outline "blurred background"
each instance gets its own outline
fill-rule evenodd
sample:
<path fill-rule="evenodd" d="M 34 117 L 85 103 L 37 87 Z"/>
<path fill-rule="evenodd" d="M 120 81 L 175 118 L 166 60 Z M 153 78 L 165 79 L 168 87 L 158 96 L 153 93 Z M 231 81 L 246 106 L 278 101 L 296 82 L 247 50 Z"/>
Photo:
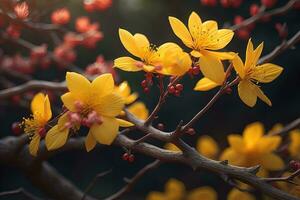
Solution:
<path fill-rule="evenodd" d="M 77 56 L 74 64 L 84 69 L 90 64 L 95 62 L 97 56 L 102 55 L 107 62 L 121 56 L 129 55 L 119 41 L 118 28 L 123 28 L 133 33 L 144 33 L 153 44 L 159 45 L 168 41 L 176 42 L 183 48 L 185 48 L 181 41 L 174 35 L 169 25 L 168 16 L 174 16 L 187 23 L 188 17 L 193 10 L 200 15 L 203 21 L 211 19 L 217 21 L 220 27 L 232 25 L 237 16 L 250 17 L 249 6 L 254 3 L 260 6 L 260 1 L 243 1 L 240 6 L 226 8 L 219 3 L 215 6 L 205 5 L 198 0 L 113 0 L 111 6 L 100 12 L 88 12 L 84 9 L 82 1 L 63 0 L 57 1 L 49 6 L 47 0 L 27 1 L 35 5 L 35 10 L 46 12 L 38 20 L 44 23 L 51 23 L 50 15 L 53 10 L 64 7 L 69 9 L 72 17 L 70 22 L 64 27 L 70 30 L 74 30 L 74 19 L 80 16 L 89 16 L 92 22 L 98 22 L 104 37 L 93 49 L 81 47 L 76 47 Z M 259 121 L 263 123 L 268 131 L 276 123 L 286 124 L 300 116 L 300 65 L 299 49 L 291 49 L 282 54 L 271 62 L 281 66 L 285 69 L 280 77 L 273 82 L 262 86 L 265 93 L 272 101 L 273 106 L 269 107 L 260 100 L 254 108 L 247 107 L 238 97 L 236 88 L 233 88 L 233 93 L 222 97 L 213 107 L 194 127 L 197 134 L 183 138 L 192 146 L 200 135 L 207 134 L 216 139 L 221 148 L 228 146 L 226 135 L 233 133 L 241 133 L 246 125 L 252 122 Z M 123 177 L 130 177 L 153 159 L 137 154 L 134 164 L 121 160 L 124 150 L 118 147 L 100 147 L 89 153 L 82 151 L 63 152 L 48 160 L 60 173 L 68 178 L 80 188 L 84 189 L 97 173 L 110 169 L 114 172 L 99 180 L 90 194 L 100 198 L 105 197 L 115 192 L 124 185 Z M 189 168 L 175 164 L 167 163 L 145 175 L 134 188 L 131 192 L 122 199 L 143 199 L 151 191 L 162 191 L 165 183 L 171 176 L 184 182 L 188 190 L 203 185 L 208 185 L 213 187 L 218 191 L 219 199 L 226 199 L 226 195 L 230 188 L 226 186 L 220 178 L 206 171 L 194 172 Z M 206 104 L 216 91 L 204 92 L 196 92 L 192 89 L 201 76 L 196 76 L 192 79 L 187 75 L 183 81 L 184 90 L 180 97 L 170 97 L 159 114 L 159 118 L 154 124 L 163 123 L 167 131 L 173 130 L 180 120 L 188 121 L 193 116 Z M 264 23 L 260 22 L 255 24 L 255 28 L 248 32 L 256 47 L 260 42 L 264 42 L 264 48 L 263 55 L 267 54 L 283 41 L 279 35 L 275 24 L 286 24 L 288 28 L 287 38 L 292 37 L 300 28 L 299 19 L 299 10 L 295 9 L 283 16 L 277 16 Z M 21 96 L 21 100 L 25 106 L 15 103 L 13 99 L 0 101 L 0 107 L 1 137 L 12 135 L 11 124 L 30 114 L 28 98 Z M 26 178 L 17 168 L 0 165 L 0 191 L 23 187 L 35 194 L 43 196 Z M 145 103 L 151 112 L 158 100 L 158 94 L 154 85 L 149 94 L 144 94 L 140 83 L 144 78 L 144 73 L 130 73 L 117 70 L 120 80 L 128 80 L 132 90 L 139 93 L 139 99 Z M 66 69 L 51 65 L 46 69 L 37 69 L 31 74 L 35 79 L 60 81 L 64 79 Z M 36 45 L 47 44 L 49 49 L 53 50 L 54 46 L 50 36 L 36 31 L 23 29 L 21 37 Z M 14 43 L 1 40 L 0 46 L 1 58 L 18 54 L 25 57 L 30 55 L 29 50 Z M 238 52 L 244 58 L 248 34 L 239 36 L 236 34 L 232 41 L 225 50 Z M 54 103 L 59 109 L 58 93 L 53 93 Z M 136 139 L 142 135 L 138 132 L 133 132 L 129 135 Z M 280 7 L 288 1 L 278 1 L 275 7 Z M 163 146 L 155 141 L 150 142 Z M 14 83 L 20 83 L 17 79 Z M 0 27 L 1 32 L 5 29 Z"/>

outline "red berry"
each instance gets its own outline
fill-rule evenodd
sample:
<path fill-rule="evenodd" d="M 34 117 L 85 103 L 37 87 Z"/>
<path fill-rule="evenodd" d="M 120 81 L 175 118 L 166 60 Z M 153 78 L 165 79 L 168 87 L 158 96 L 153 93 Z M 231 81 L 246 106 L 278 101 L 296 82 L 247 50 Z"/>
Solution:
<path fill-rule="evenodd" d="M 248 30 L 244 28 L 245 29 L 241 29 L 237 31 L 237 35 L 240 39 L 245 40 L 247 40 L 250 36 L 250 34 Z"/>
<path fill-rule="evenodd" d="M 256 4 L 252 4 L 250 7 L 250 15 L 253 16 L 259 13 L 259 6 Z"/>
<path fill-rule="evenodd" d="M 274 6 L 276 4 L 277 0 L 261 0 L 261 2 L 265 7 L 270 8 Z"/>
<path fill-rule="evenodd" d="M 144 79 L 141 83 L 141 85 L 143 88 L 147 87 L 147 81 L 145 80 Z"/>
<path fill-rule="evenodd" d="M 18 122 L 14 122 L 14 124 L 13 122 L 11 126 L 12 132 L 16 135 L 20 135 L 22 132 L 22 128 L 21 130 L 20 123 Z"/>
<path fill-rule="evenodd" d="M 46 136 L 46 132 L 47 133 L 45 128 L 40 128 L 38 132 L 38 134 L 41 136 L 39 137 L 43 137 L 42 138 Z"/>
<path fill-rule="evenodd" d="M 192 68 L 192 74 L 194 75 L 198 75 L 200 72 L 200 68 L 196 66 Z"/>
<path fill-rule="evenodd" d="M 122 159 L 126 161 L 129 159 L 129 154 L 128 153 L 124 153 L 122 156 Z"/>
<path fill-rule="evenodd" d="M 279 35 L 279 37 L 284 38 L 286 38 L 288 34 L 288 32 L 287 28 L 285 24 L 276 23 L 275 25 L 275 29 L 276 29 Z"/>
<path fill-rule="evenodd" d="M 174 95 L 178 97 L 178 95 L 179 97 L 181 93 L 182 92 L 176 89 L 174 93 Z"/>
<path fill-rule="evenodd" d="M 241 3 L 242 5 L 243 0 L 233 0 L 232 2 L 231 0 L 232 7 L 236 8 L 240 7 Z"/>
<path fill-rule="evenodd" d="M 136 157 L 132 154 L 130 154 L 128 158 L 128 162 L 132 163 L 133 161 L 134 163 L 135 158 Z"/>
<path fill-rule="evenodd" d="M 300 162 L 299 161 L 291 160 L 289 164 L 292 169 L 296 171 L 296 170 L 300 169 Z"/>
<path fill-rule="evenodd" d="M 153 76 L 153 74 L 151 73 L 146 73 L 145 77 L 146 75 L 146 79 L 147 81 L 152 80 Z"/>
<path fill-rule="evenodd" d="M 157 123 L 157 128 L 162 131 L 164 130 L 164 124 L 160 123 L 158 125 Z"/>
<path fill-rule="evenodd" d="M 176 84 L 175 88 L 177 89 L 175 90 L 182 91 L 183 89 L 183 85 L 181 84 Z"/>
<path fill-rule="evenodd" d="M 190 135 L 194 135 L 196 133 L 194 129 L 192 128 L 190 128 L 185 132 Z"/>
<path fill-rule="evenodd" d="M 229 8 L 231 5 L 231 4 L 230 0 L 220 0 L 221 5 L 225 8 Z"/>
<path fill-rule="evenodd" d="M 239 24 L 243 22 L 244 20 L 244 18 L 242 16 L 238 15 L 236 16 L 235 16 L 234 20 L 234 24 Z"/>
<path fill-rule="evenodd" d="M 175 92 L 175 87 L 171 85 L 172 86 L 168 86 L 168 91 L 171 95 L 172 94 Z"/>
<path fill-rule="evenodd" d="M 146 87 L 142 90 L 146 93 L 149 93 L 150 89 L 147 87 Z"/>

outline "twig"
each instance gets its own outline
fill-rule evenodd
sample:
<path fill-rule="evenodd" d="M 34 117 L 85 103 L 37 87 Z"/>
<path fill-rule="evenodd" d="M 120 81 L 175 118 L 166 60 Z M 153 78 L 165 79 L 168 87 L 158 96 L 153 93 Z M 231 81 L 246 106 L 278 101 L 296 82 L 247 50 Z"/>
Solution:
<path fill-rule="evenodd" d="M 295 3 L 299 2 L 299 0 L 291 0 L 283 6 L 279 8 L 274 9 L 269 11 L 264 11 L 264 9 L 262 9 L 262 11 L 255 15 L 249 18 L 238 24 L 234 25 L 230 27 L 231 30 L 235 31 L 239 29 L 243 28 L 251 24 L 256 22 L 265 17 L 273 17 L 271 16 L 281 15 L 287 12 L 291 9 L 292 9 Z"/>
<path fill-rule="evenodd" d="M 300 126 L 300 118 L 299 118 L 295 120 L 290 123 L 281 129 L 277 131 L 272 132 L 268 135 L 274 136 L 272 135 L 282 135 L 282 136 L 288 133 L 294 129 L 299 128 Z"/>
<path fill-rule="evenodd" d="M 42 199 L 30 193 L 24 189 L 22 188 L 18 188 L 18 189 L 7 191 L 0 192 L 0 198 L 5 198 L 3 197 L 9 198 L 9 197 L 21 194 L 29 200 L 42 200 Z"/>
<path fill-rule="evenodd" d="M 300 169 L 297 170 L 288 176 L 284 177 L 270 178 L 262 178 L 264 181 L 269 182 L 287 182 L 295 185 L 299 185 L 293 181 L 293 179 L 300 175 Z"/>
<path fill-rule="evenodd" d="M 97 174 L 89 184 L 87 187 L 84 191 L 84 193 L 81 199 L 82 200 L 84 200 L 89 192 L 90 192 L 97 182 L 98 180 L 99 179 L 103 177 L 112 172 L 111 168 L 110 170 L 102 172 L 102 173 Z"/>
<path fill-rule="evenodd" d="M 145 174 L 151 170 L 158 167 L 162 162 L 159 160 L 155 160 L 155 161 L 149 164 L 144 167 L 134 175 L 134 177 L 130 179 L 126 179 L 127 181 L 127 185 L 126 185 L 117 192 L 114 194 L 104 199 L 107 200 L 114 200 L 118 199 L 126 193 L 127 193 L 132 190 L 132 189 L 136 184 L 144 175 Z"/>

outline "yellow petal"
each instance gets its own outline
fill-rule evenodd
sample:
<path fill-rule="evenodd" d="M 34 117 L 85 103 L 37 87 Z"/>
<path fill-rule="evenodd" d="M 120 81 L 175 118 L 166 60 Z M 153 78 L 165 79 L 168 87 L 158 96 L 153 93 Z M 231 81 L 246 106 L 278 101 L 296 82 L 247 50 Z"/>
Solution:
<path fill-rule="evenodd" d="M 216 191 L 212 188 L 207 186 L 203 187 L 200 187 L 193 190 L 187 195 L 187 200 L 217 200 L 217 195 Z"/>
<path fill-rule="evenodd" d="M 282 159 L 277 155 L 272 153 L 266 155 L 261 159 L 261 163 L 262 167 L 263 167 L 268 170 L 280 170 L 284 168 L 284 163 Z"/>
<path fill-rule="evenodd" d="M 63 146 L 66 142 L 68 138 L 69 133 L 69 129 L 63 129 L 62 131 L 60 130 L 59 129 L 58 125 L 56 125 L 50 129 L 47 133 L 45 139 L 46 146 L 48 150 L 54 150 L 59 148 Z"/>
<path fill-rule="evenodd" d="M 198 58 L 202 56 L 204 55 L 199 52 L 200 51 L 193 50 L 189 53 L 193 56 L 193 57 Z"/>
<path fill-rule="evenodd" d="M 158 192 L 151 192 L 147 195 L 146 200 L 166 200 L 166 197 L 164 193 Z"/>
<path fill-rule="evenodd" d="M 45 123 L 51 119 L 52 115 L 51 107 L 48 95 L 44 95 L 43 93 L 39 93 L 37 94 L 36 94 L 31 102 L 31 109 L 34 116 L 40 123 Z"/>
<path fill-rule="evenodd" d="M 177 146 L 172 143 L 168 143 L 166 144 L 165 144 L 164 148 L 168 150 L 177 152 L 181 152 L 181 151 Z"/>
<path fill-rule="evenodd" d="M 233 134 L 228 136 L 228 141 L 230 145 L 231 148 L 235 150 L 233 151 L 239 152 L 243 152 L 245 148 L 245 144 L 243 138 L 239 135 Z"/>
<path fill-rule="evenodd" d="M 228 29 L 220 29 L 213 35 L 213 39 L 212 40 L 207 47 L 207 49 L 214 50 L 222 49 L 223 48 L 232 40 L 234 33 L 232 30 Z"/>
<path fill-rule="evenodd" d="M 148 110 L 143 102 L 137 102 L 133 104 L 128 107 L 128 111 L 132 114 L 139 119 L 144 120 L 146 120 L 147 119 L 149 115 L 149 111 Z"/>
<path fill-rule="evenodd" d="M 253 59 L 252 63 L 254 64 L 252 65 L 256 65 L 258 61 L 258 60 L 261 55 L 263 48 L 264 45 L 263 42 L 254 50 L 253 54 L 253 58 L 251 59 Z"/>
<path fill-rule="evenodd" d="M 201 35 L 201 30 L 202 30 L 201 28 L 202 22 L 200 17 L 194 12 L 192 12 L 189 17 L 188 23 L 189 31 L 193 38 L 196 39 L 194 38 L 199 38 Z"/>
<path fill-rule="evenodd" d="M 29 144 L 29 151 L 32 156 L 37 156 L 38 148 L 39 150 L 40 139 L 41 139 L 39 135 L 38 134 L 34 134 Z"/>
<path fill-rule="evenodd" d="M 257 92 L 256 92 L 254 84 L 249 81 L 245 80 L 242 80 L 238 85 L 238 93 L 242 101 L 247 105 L 251 107 L 252 107 L 256 104 L 257 98 Z"/>
<path fill-rule="evenodd" d="M 120 127 L 129 127 L 134 126 L 134 124 L 128 121 L 122 119 L 116 118 L 116 119 L 118 122 Z"/>
<path fill-rule="evenodd" d="M 33 97 L 33 98 L 31 102 L 31 110 L 33 114 L 36 113 L 44 113 L 44 107 L 45 95 L 43 93 L 39 93 L 37 94 Z"/>
<path fill-rule="evenodd" d="M 237 54 L 232 61 L 233 66 L 235 70 L 242 80 L 243 79 L 244 79 L 245 76 L 244 65 L 241 59 Z"/>
<path fill-rule="evenodd" d="M 201 57 L 199 61 L 201 71 L 206 78 L 208 78 L 216 83 L 220 85 L 222 84 L 225 78 L 225 74 L 224 70 L 223 65 L 220 60 L 212 56 L 208 55 L 205 55 Z"/>
<path fill-rule="evenodd" d="M 254 52 L 253 48 L 253 44 L 250 38 L 248 41 L 248 42 L 246 50 L 245 66 L 245 68 L 248 68 L 252 66 L 253 65 L 252 61 L 254 56 L 253 53 Z"/>
<path fill-rule="evenodd" d="M 207 91 L 212 89 L 220 85 L 216 83 L 205 77 L 199 80 L 194 88 L 194 90 L 199 91 Z"/>
<path fill-rule="evenodd" d="M 221 60 L 232 60 L 235 56 L 236 54 L 233 52 L 218 52 L 214 51 L 202 50 L 201 52 L 205 53 L 203 54 L 207 54 L 209 55 L 217 58 Z"/>
<path fill-rule="evenodd" d="M 215 140 L 211 137 L 206 135 L 207 136 L 202 136 L 198 139 L 196 149 L 197 147 L 197 151 L 204 156 L 212 159 L 215 158 L 219 151 L 219 149 L 218 145 Z"/>
<path fill-rule="evenodd" d="M 173 178 L 172 178 L 166 183 L 165 188 L 165 193 L 167 197 L 167 199 L 182 199 L 184 197 L 185 193 L 185 188 L 184 184 L 180 181 Z"/>
<path fill-rule="evenodd" d="M 48 95 L 45 96 L 44 105 L 44 114 L 43 116 L 46 121 L 49 121 L 51 119 L 52 115 L 51 107 L 50 102 Z"/>
<path fill-rule="evenodd" d="M 272 106 L 272 104 L 270 100 L 263 92 L 259 87 L 255 85 L 255 87 L 254 87 L 257 97 L 259 97 L 262 101 L 266 103 L 267 105 Z"/>
<path fill-rule="evenodd" d="M 134 102 L 138 97 L 138 93 L 132 93 L 132 94 L 128 96 L 125 100 L 125 104 L 130 104 Z"/>
<path fill-rule="evenodd" d="M 120 96 L 114 93 L 102 97 L 98 100 L 97 101 L 93 107 L 96 111 L 98 113 L 103 116 L 112 117 L 119 115 L 119 113 L 123 110 L 124 106 L 124 99 Z"/>
<path fill-rule="evenodd" d="M 69 110 L 73 112 L 76 112 L 75 103 L 77 100 L 74 95 L 70 92 L 66 93 L 61 96 L 61 99 L 65 107 Z"/>
<path fill-rule="evenodd" d="M 85 145 L 87 152 L 90 152 L 96 145 L 96 140 L 93 135 L 94 134 L 92 134 L 89 132 L 85 139 Z"/>
<path fill-rule="evenodd" d="M 150 50 L 150 44 L 146 36 L 142 34 L 141 34 L 138 33 L 133 36 L 136 44 L 138 46 L 140 53 L 141 58 L 143 58 L 143 59 L 147 57 L 147 55 Z"/>
<path fill-rule="evenodd" d="M 252 78 L 262 83 L 267 83 L 271 82 L 275 79 L 282 73 L 283 69 L 283 68 L 277 65 L 271 64 L 272 63 L 267 63 L 262 65 L 261 65 L 254 68 L 254 72 L 251 74 L 251 78 Z"/>
<path fill-rule="evenodd" d="M 228 148 L 224 150 L 220 157 L 220 160 L 228 160 L 230 164 L 240 166 L 244 166 L 245 162 L 248 159 L 244 157 L 243 154 L 240 153 L 235 151 L 233 148 Z"/>
<path fill-rule="evenodd" d="M 254 144 L 258 142 L 262 137 L 265 131 L 264 128 L 263 124 L 259 122 L 255 122 L 246 126 L 243 132 L 244 143 L 245 142 L 247 144 Z"/>
<path fill-rule="evenodd" d="M 133 55 L 137 57 L 141 57 L 140 53 L 139 48 L 136 43 L 136 41 L 131 33 L 126 30 L 120 28 L 119 31 L 119 35 L 121 42 L 127 51 L 129 52 Z"/>
<path fill-rule="evenodd" d="M 155 70 L 155 66 L 149 65 L 143 65 L 143 67 L 144 71 L 149 72 L 153 72 Z"/>
<path fill-rule="evenodd" d="M 69 120 L 68 114 L 66 113 L 61 116 L 59 118 L 57 123 L 59 131 L 61 131 L 65 129 L 66 128 L 65 125 Z"/>
<path fill-rule="evenodd" d="M 290 153 L 293 158 L 297 158 L 300 157 L 300 131 L 298 128 L 297 130 L 291 131 L 289 135 L 290 137 L 290 143 L 288 149 Z"/>
<path fill-rule="evenodd" d="M 240 191 L 240 190 L 233 188 L 235 189 L 232 189 L 229 193 L 227 197 L 227 200 L 256 200 L 255 196 L 254 196 L 249 193 Z"/>
<path fill-rule="evenodd" d="M 218 29 L 218 25 L 216 21 L 212 20 L 208 20 L 204 22 L 203 21 L 202 27 L 202 31 L 208 32 L 206 33 L 209 35 L 215 33 L 216 33 L 216 32 Z"/>
<path fill-rule="evenodd" d="M 257 143 L 257 147 L 261 153 L 270 153 L 278 148 L 281 142 L 281 137 L 279 136 L 266 136 L 261 138 L 260 138 L 258 142 Z"/>
<path fill-rule="evenodd" d="M 182 41 L 186 46 L 191 48 L 193 43 L 192 37 L 191 36 L 188 30 L 184 24 L 181 21 L 174 17 L 169 17 L 169 21 L 172 29 L 176 36 L 182 40 Z"/>
<path fill-rule="evenodd" d="M 137 63 L 141 63 L 141 62 L 134 59 L 130 57 L 121 57 L 114 60 L 114 67 L 116 67 L 122 70 L 127 71 L 134 72 L 143 70 L 142 69 L 142 67 Z"/>
<path fill-rule="evenodd" d="M 119 84 L 119 85 L 115 87 L 115 92 L 121 96 L 125 98 L 130 95 L 131 91 L 131 90 L 127 81 L 123 81 L 123 82 Z"/>
<path fill-rule="evenodd" d="M 105 96 L 113 92 L 115 86 L 114 84 L 114 80 L 112 74 L 108 73 L 107 73 L 99 76 L 92 81 L 92 93 L 98 96 Z"/>
<path fill-rule="evenodd" d="M 100 144 L 111 145 L 118 133 L 119 127 L 119 123 L 115 118 L 103 117 L 103 122 L 101 125 L 95 124 L 90 128 L 89 134 L 92 134 L 94 137 Z"/>
<path fill-rule="evenodd" d="M 89 98 L 89 94 L 91 90 L 91 84 L 89 80 L 80 74 L 73 72 L 67 72 L 66 77 L 66 83 L 69 90 L 76 98 L 76 99 L 80 100 L 84 102 L 85 101 Z"/>

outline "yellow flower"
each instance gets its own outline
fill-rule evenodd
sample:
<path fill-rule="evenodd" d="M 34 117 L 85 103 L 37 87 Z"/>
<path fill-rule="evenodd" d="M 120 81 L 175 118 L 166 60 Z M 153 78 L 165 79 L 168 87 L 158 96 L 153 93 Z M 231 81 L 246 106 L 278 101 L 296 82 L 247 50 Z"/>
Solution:
<path fill-rule="evenodd" d="M 121 57 L 114 60 L 114 66 L 121 69 L 125 71 L 139 71 L 143 70 L 146 72 L 155 72 L 167 75 L 172 75 L 177 76 L 182 75 L 190 69 L 192 62 L 188 54 L 184 52 L 179 46 L 173 43 L 166 43 L 157 48 L 151 46 L 146 36 L 138 33 L 134 35 L 127 31 L 123 29 L 119 29 L 119 36 L 122 43 L 126 50 L 136 57 L 141 60 L 136 60 L 130 57 Z"/>
<path fill-rule="evenodd" d="M 131 89 L 127 81 L 125 81 L 123 82 L 117 86 L 116 86 L 114 90 L 115 90 L 115 92 L 123 98 L 124 98 L 125 102 L 125 104 L 130 104 L 134 102 L 138 97 L 138 94 L 136 93 L 132 93 L 131 95 Z"/>
<path fill-rule="evenodd" d="M 216 157 L 219 151 L 219 149 L 218 145 L 214 139 L 212 137 L 205 135 L 206 136 L 202 136 L 198 139 L 196 147 L 197 151 L 204 156 L 212 159 Z"/>
<path fill-rule="evenodd" d="M 238 86 L 238 92 L 241 99 L 247 106 L 253 107 L 256 103 L 258 97 L 263 101 L 270 106 L 272 105 L 269 99 L 263 92 L 257 84 L 258 83 L 267 83 L 271 82 L 278 77 L 281 73 L 283 69 L 282 67 L 269 63 L 258 65 L 257 64 L 263 48 L 263 43 L 261 43 L 254 51 L 252 41 L 249 39 L 246 51 L 246 58 L 244 64 L 241 59 L 237 54 L 233 60 L 233 65 L 241 80 Z"/>
<path fill-rule="evenodd" d="M 284 163 L 282 159 L 277 155 L 272 152 L 281 144 L 281 138 L 278 136 L 270 136 L 264 135 L 264 128 L 262 124 L 258 122 L 247 125 L 245 129 L 242 136 L 234 134 L 228 136 L 228 140 L 230 147 L 224 150 L 220 158 L 222 160 L 228 160 L 230 164 L 239 166 L 248 167 L 257 165 L 261 165 L 263 169 L 268 170 L 279 170 L 284 167 Z"/>
<path fill-rule="evenodd" d="M 32 118 L 28 118 L 23 120 L 24 128 L 24 132 L 29 135 L 30 139 L 29 150 L 31 155 L 36 156 L 38 151 L 40 140 L 45 136 L 46 132 L 45 126 L 51 118 L 52 116 L 51 107 L 50 102 L 48 96 L 43 94 L 44 93 L 39 93 L 37 94 L 36 94 L 31 102 L 31 109 L 33 116 Z"/>
<path fill-rule="evenodd" d="M 151 192 L 147 195 L 146 200 L 181 200 L 185 199 L 190 200 L 197 200 L 201 199 L 210 200 L 217 200 L 217 194 L 213 188 L 205 186 L 206 187 L 200 187 L 193 190 L 189 192 L 187 192 L 183 183 L 182 182 L 172 178 L 165 184 L 165 188 L 164 192 Z"/>
<path fill-rule="evenodd" d="M 164 148 L 168 150 L 177 152 L 181 152 L 181 151 L 177 146 L 172 143 L 168 143 L 166 144 L 165 144 Z"/>
<path fill-rule="evenodd" d="M 116 118 L 124 107 L 125 102 L 123 98 L 114 92 L 114 81 L 111 74 L 104 74 L 99 76 L 91 82 L 82 75 L 72 72 L 68 72 L 66 76 L 66 83 L 69 91 L 61 97 L 64 105 L 69 111 L 61 117 L 57 125 L 52 128 L 48 133 L 46 137 L 46 144 L 49 150 L 58 148 L 65 144 L 70 128 L 74 129 L 78 129 L 78 126 L 83 125 L 90 129 L 85 141 L 85 145 L 88 152 L 96 146 L 96 141 L 102 144 L 110 145 L 114 140 L 118 134 L 119 126 L 127 127 L 132 125 L 131 123 L 121 119 Z"/>
<path fill-rule="evenodd" d="M 300 159 L 300 129 L 296 129 L 298 130 L 294 130 L 289 133 L 290 139 L 290 143 L 288 149 L 292 157 L 296 159 Z"/>
<path fill-rule="evenodd" d="M 255 196 L 254 196 L 249 193 L 240 191 L 240 190 L 233 188 L 235 189 L 232 189 L 229 193 L 227 197 L 227 200 L 254 200 L 256 199 Z"/>
<path fill-rule="evenodd" d="M 148 118 L 149 114 L 149 112 L 147 108 L 143 102 L 136 102 L 134 103 L 127 108 L 128 111 L 132 114 L 139 119 L 144 120 L 146 120 Z"/>
<path fill-rule="evenodd" d="M 233 53 L 223 52 L 216 52 L 213 50 L 218 50 L 223 48 L 231 41 L 234 34 L 233 30 L 225 29 L 218 29 L 218 25 L 216 21 L 210 20 L 202 23 L 201 18 L 194 12 L 192 12 L 189 18 L 188 23 L 188 28 L 178 19 L 174 17 L 169 17 L 169 21 L 175 35 L 182 40 L 183 43 L 188 47 L 192 49 L 191 54 L 194 57 L 200 58 L 199 62 L 201 71 L 206 78 L 202 80 L 196 85 L 195 90 L 204 91 L 208 90 L 220 85 L 224 82 L 225 76 L 224 69 L 221 60 L 233 59 Z"/>

